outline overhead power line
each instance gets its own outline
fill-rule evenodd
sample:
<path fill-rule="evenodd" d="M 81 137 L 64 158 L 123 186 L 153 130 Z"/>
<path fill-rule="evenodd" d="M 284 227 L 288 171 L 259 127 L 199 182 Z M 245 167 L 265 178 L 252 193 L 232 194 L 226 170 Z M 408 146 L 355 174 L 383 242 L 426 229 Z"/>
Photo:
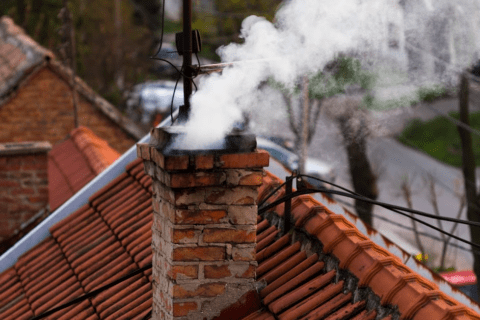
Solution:
<path fill-rule="evenodd" d="M 447 217 L 441 217 L 417 210 L 407 208 L 383 202 L 373 200 L 338 185 L 316 177 L 305 175 L 300 175 L 297 177 L 309 177 L 331 185 L 347 192 L 342 192 L 334 190 L 329 190 L 325 188 L 305 188 L 286 195 L 267 205 L 262 207 L 258 210 L 258 214 L 261 214 L 288 200 L 301 195 L 308 194 L 319 193 L 334 194 L 352 198 L 370 203 L 384 207 L 394 212 L 405 216 L 411 219 L 460 241 L 470 245 L 480 250 L 480 245 L 464 239 L 443 230 L 435 226 L 408 214 L 402 211 L 408 212 L 438 220 L 442 220 L 477 226 L 480 227 L 480 223 Z M 274 194 L 271 194 L 270 197 Z"/>
<path fill-rule="evenodd" d="M 441 111 L 436 109 L 433 107 L 427 104 L 424 105 L 430 110 L 445 118 L 449 121 L 473 134 L 474 134 L 480 137 L 480 131 L 460 121 Z"/>

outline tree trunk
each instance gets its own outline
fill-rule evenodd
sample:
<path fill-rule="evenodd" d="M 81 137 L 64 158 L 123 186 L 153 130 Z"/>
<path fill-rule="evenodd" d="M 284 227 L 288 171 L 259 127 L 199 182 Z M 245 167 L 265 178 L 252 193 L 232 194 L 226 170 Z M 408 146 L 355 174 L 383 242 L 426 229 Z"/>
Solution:
<path fill-rule="evenodd" d="M 378 193 L 376 182 L 376 178 L 372 170 L 366 151 L 366 135 L 359 133 L 355 139 L 351 137 L 353 130 L 348 124 L 348 119 L 344 118 L 345 119 L 339 119 L 340 128 L 343 136 L 348 158 L 350 174 L 351 175 L 354 191 L 364 196 L 374 200 L 377 199 Z M 372 216 L 373 208 L 373 204 L 358 200 L 355 200 L 355 208 L 361 220 L 370 226 L 371 226 L 373 221 Z"/>
<path fill-rule="evenodd" d="M 473 151 L 471 133 L 463 128 L 457 126 L 461 140 L 462 150 L 462 168 L 464 179 L 464 184 L 467 206 L 467 217 L 469 221 L 480 222 L 480 210 L 477 202 L 475 170 L 475 160 Z M 465 74 L 462 74 L 460 79 L 459 102 L 460 121 L 469 126 L 469 113 L 468 109 L 469 89 L 469 85 L 468 80 Z M 480 227 L 470 226 L 471 241 L 474 243 L 480 243 Z M 477 280 L 480 275 L 480 257 L 478 254 L 474 254 L 474 272 L 477 276 Z M 477 282 L 477 292 L 480 297 L 480 282 Z"/>
<path fill-rule="evenodd" d="M 26 8 L 25 0 L 17 0 L 17 6 L 18 24 L 24 28 L 25 30 L 26 24 L 26 12 L 25 8 Z"/>
<path fill-rule="evenodd" d="M 299 164 L 299 172 L 303 174 L 307 174 L 305 165 L 308 151 L 309 122 L 309 109 L 310 105 L 309 94 L 309 80 L 306 75 L 303 80 L 302 88 L 303 92 L 302 91 L 303 97 L 302 102 L 303 104 L 302 108 L 301 137 L 301 144 Z"/>
<path fill-rule="evenodd" d="M 118 89 L 122 91 L 124 88 L 124 80 L 122 60 L 123 53 L 122 42 L 122 27 L 121 4 L 121 0 L 115 0 L 114 5 L 115 5 L 114 9 L 115 13 L 115 49 L 114 47 L 115 55 L 114 59 L 115 63 L 115 83 Z"/>

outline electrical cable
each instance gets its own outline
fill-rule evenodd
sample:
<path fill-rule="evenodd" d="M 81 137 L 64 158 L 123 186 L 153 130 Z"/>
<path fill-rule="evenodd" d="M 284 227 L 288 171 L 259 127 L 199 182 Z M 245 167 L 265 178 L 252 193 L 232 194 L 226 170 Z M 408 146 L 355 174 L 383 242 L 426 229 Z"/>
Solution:
<path fill-rule="evenodd" d="M 390 219 L 383 217 L 379 215 L 373 214 L 373 216 L 377 219 L 382 220 L 386 222 L 394 225 L 397 227 L 410 231 L 415 232 L 415 230 L 411 227 L 406 226 L 401 224 L 398 224 L 398 222 L 390 220 Z M 463 251 L 476 254 L 476 255 L 480 256 L 480 250 L 476 250 L 471 248 L 469 248 L 453 243 L 448 243 L 448 246 L 452 247 L 457 248 Z M 417 231 L 418 234 L 424 237 L 430 238 L 437 241 L 441 242 L 445 241 L 444 240 L 431 234 L 425 232 L 419 231 Z M 342 205 L 347 206 L 353 209 L 355 209 L 353 205 L 340 199 L 335 199 L 335 201 Z"/>
<path fill-rule="evenodd" d="M 69 307 L 83 301 L 88 299 L 108 289 L 126 280 L 151 268 L 152 268 L 152 263 L 150 263 L 145 266 L 139 269 L 135 270 L 120 278 L 100 288 L 73 299 L 65 304 L 61 305 L 34 317 L 30 318 L 30 320 L 37 320 L 42 319 L 51 315 L 59 311 Z"/>
<path fill-rule="evenodd" d="M 465 220 L 447 217 L 443 217 L 417 210 L 399 206 L 391 204 L 370 199 L 355 192 L 342 187 L 319 178 L 313 176 L 301 174 L 297 177 L 308 177 L 326 183 L 330 184 L 334 186 L 343 190 L 352 195 L 351 197 L 358 200 L 364 201 L 384 207 L 389 209 L 397 213 L 394 209 L 408 212 L 432 219 L 453 222 L 480 227 L 480 222 L 476 222 Z M 332 191 L 326 189 L 325 193 L 329 193 L 336 194 L 344 196 L 350 196 L 346 195 L 342 192 L 332 190 Z M 322 190 L 318 192 L 322 192 L 324 190 L 320 188 L 316 190 Z"/>
<path fill-rule="evenodd" d="M 172 95 L 171 106 L 171 124 L 172 126 L 174 122 L 173 113 L 173 107 L 174 99 L 178 83 L 181 77 L 180 73 L 175 84 L 174 90 Z"/>
<path fill-rule="evenodd" d="M 162 23 L 161 25 L 162 29 L 160 41 L 160 46 L 158 50 L 154 56 L 154 57 L 157 56 L 160 52 L 162 48 L 163 44 L 164 30 L 165 12 L 165 0 L 163 0 L 162 11 Z"/>
<path fill-rule="evenodd" d="M 258 207 L 262 207 L 265 202 L 270 198 L 279 190 L 284 186 L 285 186 L 288 180 L 288 178 L 287 177 L 286 181 L 281 184 L 277 187 L 269 194 L 263 199 L 262 200 L 258 205 Z M 289 177 L 289 179 L 293 179 L 293 177 Z"/>
<path fill-rule="evenodd" d="M 456 125 L 470 132 L 471 133 L 476 135 L 480 137 L 480 131 L 456 119 L 447 114 L 444 113 L 426 104 L 425 106 L 430 110 L 445 118 Z"/>
<path fill-rule="evenodd" d="M 264 213 L 268 210 L 275 207 L 280 204 L 288 200 L 301 195 L 319 193 L 324 193 L 335 194 L 353 198 L 367 202 L 375 204 L 380 205 L 377 201 L 362 197 L 358 197 L 352 194 L 350 194 L 333 190 L 321 189 L 308 188 L 303 190 L 297 191 L 285 196 L 258 210 L 258 214 Z M 396 212 L 418 222 L 435 230 L 474 247 L 480 250 L 480 245 L 463 239 L 459 237 L 449 233 L 435 226 L 421 220 L 417 218 L 400 211 Z M 388 204 L 383 204 L 387 209 L 391 209 Z"/>
<path fill-rule="evenodd" d="M 188 79 L 194 79 L 195 77 L 196 76 L 191 77 L 186 75 L 176 66 L 174 64 L 167 60 L 162 58 L 152 57 L 149 58 L 153 60 L 157 60 L 161 61 L 166 62 L 172 66 L 176 71 L 184 77 Z M 183 66 L 182 69 L 183 71 Z"/>

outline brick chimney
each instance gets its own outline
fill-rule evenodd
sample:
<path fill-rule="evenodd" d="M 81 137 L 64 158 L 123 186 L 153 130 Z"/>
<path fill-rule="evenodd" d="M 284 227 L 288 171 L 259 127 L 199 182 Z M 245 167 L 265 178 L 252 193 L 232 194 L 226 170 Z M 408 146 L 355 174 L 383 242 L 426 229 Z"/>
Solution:
<path fill-rule="evenodd" d="M 13 236 L 15 231 L 19 229 L 21 225 L 31 218 L 41 210 L 46 208 L 48 203 L 48 159 L 47 154 L 51 147 L 50 143 L 46 142 L 21 142 L 19 143 L 8 143 L 0 144 L 0 242 Z"/>
<path fill-rule="evenodd" d="M 153 179 L 153 198 L 154 220 L 152 228 L 153 268 L 153 296 L 152 319 L 213 319 L 223 310 L 238 301 L 244 294 L 255 290 L 255 273 L 257 264 L 255 258 L 257 210 L 257 189 L 262 183 L 264 165 L 268 167 L 269 153 L 258 151 L 239 153 L 229 153 L 225 150 L 207 151 L 192 155 L 166 155 L 154 145 L 137 144 L 137 154 L 144 160 L 145 170 Z"/>

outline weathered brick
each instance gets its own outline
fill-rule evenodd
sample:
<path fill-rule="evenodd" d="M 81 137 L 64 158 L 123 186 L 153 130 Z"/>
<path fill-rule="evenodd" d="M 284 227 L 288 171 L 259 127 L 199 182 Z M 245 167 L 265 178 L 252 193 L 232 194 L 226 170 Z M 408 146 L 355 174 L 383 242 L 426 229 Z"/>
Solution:
<path fill-rule="evenodd" d="M 173 260 L 176 261 L 217 261 L 225 259 L 225 247 L 202 247 L 198 246 L 196 247 L 179 247 L 173 249 Z"/>
<path fill-rule="evenodd" d="M 233 275 L 232 274 L 229 269 L 229 265 L 227 264 L 223 264 L 221 265 L 205 265 L 204 268 L 204 274 L 205 278 L 210 279 L 217 279 L 230 277 Z"/>
<path fill-rule="evenodd" d="M 153 192 L 156 196 L 166 200 L 171 203 L 174 203 L 176 197 L 173 191 L 169 188 L 162 184 L 158 181 L 154 180 L 153 183 Z"/>
<path fill-rule="evenodd" d="M 171 156 L 165 157 L 165 165 L 164 169 L 168 171 L 180 170 L 184 170 L 188 169 L 189 163 L 189 156 L 185 155 L 181 155 L 183 156 Z"/>
<path fill-rule="evenodd" d="M 28 197 L 28 201 L 31 203 L 47 203 L 48 201 L 48 197 L 45 195 L 41 196 L 32 196 Z"/>
<path fill-rule="evenodd" d="M 255 266 L 247 262 L 239 262 L 235 263 L 228 263 L 222 264 L 204 265 L 204 274 L 205 278 L 210 279 L 218 279 L 231 277 L 240 278 L 255 278 L 255 273 L 256 269 Z"/>
<path fill-rule="evenodd" d="M 166 219 L 172 222 L 174 222 L 175 216 L 175 208 L 172 204 L 167 201 L 163 199 L 155 199 L 151 202 L 155 203 L 153 204 L 154 216 L 158 215 L 164 219 Z"/>
<path fill-rule="evenodd" d="M 210 155 L 196 155 L 195 158 L 195 168 L 198 169 L 204 169 L 202 170 L 208 169 L 212 169 L 214 166 L 214 155 L 212 154 Z"/>
<path fill-rule="evenodd" d="M 158 181 L 164 185 L 169 186 L 170 186 L 170 174 L 164 170 L 160 167 L 159 166 L 155 166 L 155 177 Z"/>
<path fill-rule="evenodd" d="M 175 188 L 189 188 L 193 187 L 216 186 L 221 185 L 225 182 L 226 178 L 225 172 L 221 171 L 204 172 L 200 171 L 201 172 L 181 173 L 171 173 L 170 187 Z"/>
<path fill-rule="evenodd" d="M 198 310 L 198 306 L 196 302 L 180 302 L 178 303 L 174 303 L 173 306 L 173 315 L 177 317 L 186 316 L 192 311 Z"/>
<path fill-rule="evenodd" d="M 196 225 L 213 224 L 218 223 L 227 216 L 226 210 L 177 210 L 175 216 L 175 223 L 185 225 Z"/>
<path fill-rule="evenodd" d="M 232 249 L 232 257 L 234 261 L 255 261 L 255 246 L 234 246 Z"/>
<path fill-rule="evenodd" d="M 3 179 L 1 180 L 0 181 L 0 187 L 4 188 L 11 187 L 19 187 L 20 185 L 21 184 L 17 181 Z"/>
<path fill-rule="evenodd" d="M 203 241 L 206 243 L 254 243 L 256 240 L 256 231 L 254 230 L 230 229 L 218 228 L 212 228 L 210 229 L 205 229 L 203 232 Z"/>
<path fill-rule="evenodd" d="M 226 169 L 227 180 L 226 178 L 227 185 L 236 186 L 238 185 L 243 186 L 258 186 L 262 184 L 263 180 L 263 171 L 255 171 L 239 169 Z"/>
<path fill-rule="evenodd" d="M 197 279 L 198 277 L 198 265 L 177 265 L 173 266 L 170 266 L 167 271 L 167 275 L 172 279 L 174 280 L 181 279 Z"/>
<path fill-rule="evenodd" d="M 225 291 L 225 283 L 206 283 L 199 285 L 191 284 L 193 285 L 186 284 L 178 285 L 180 284 L 174 285 L 173 290 L 173 297 L 180 299 L 206 297 L 214 297 L 224 293 Z"/>
<path fill-rule="evenodd" d="M 151 160 L 159 166 L 157 167 L 164 168 L 165 166 L 165 158 L 161 152 L 155 148 L 154 147 L 150 147 L 150 150 Z"/>
<path fill-rule="evenodd" d="M 31 195 L 35 194 L 35 190 L 32 188 L 25 188 L 19 187 L 17 188 L 16 188 L 11 191 L 11 195 Z"/>
<path fill-rule="evenodd" d="M 198 241 L 200 230 L 188 229 L 173 229 L 172 232 L 172 242 L 177 244 L 184 243 L 182 244 L 189 243 L 198 243 Z"/>
<path fill-rule="evenodd" d="M 236 277 L 241 278 L 246 278 L 255 279 L 256 271 L 256 266 L 250 264 L 243 274 L 239 275 L 236 275 Z"/>
<path fill-rule="evenodd" d="M 258 193 L 255 187 L 239 186 L 238 187 L 226 188 L 216 188 L 214 187 L 205 189 L 205 203 L 210 204 L 242 205 L 252 205 L 256 203 Z"/>
<path fill-rule="evenodd" d="M 155 171 L 156 165 L 154 162 L 145 160 L 143 163 L 144 165 L 144 171 L 147 175 L 151 176 L 151 177 L 155 175 Z"/>
<path fill-rule="evenodd" d="M 137 146 L 137 157 L 141 158 L 145 160 L 149 160 L 151 159 L 150 152 L 150 146 L 147 144 L 138 143 Z"/>
<path fill-rule="evenodd" d="M 175 205 L 180 206 L 184 206 L 193 205 L 201 203 L 205 201 L 205 194 L 206 190 L 203 188 L 198 188 L 194 189 L 181 189 L 175 192 Z"/>
<path fill-rule="evenodd" d="M 216 164 L 217 167 L 224 168 L 255 168 L 268 167 L 269 163 L 269 155 L 267 151 L 261 150 L 257 150 L 256 152 L 248 153 L 228 154 L 220 155 L 219 160 Z"/>
<path fill-rule="evenodd" d="M 239 225 L 256 225 L 258 209 L 256 205 L 246 206 L 235 206 L 233 205 L 228 207 L 228 216 L 229 220 L 232 224 Z"/>

